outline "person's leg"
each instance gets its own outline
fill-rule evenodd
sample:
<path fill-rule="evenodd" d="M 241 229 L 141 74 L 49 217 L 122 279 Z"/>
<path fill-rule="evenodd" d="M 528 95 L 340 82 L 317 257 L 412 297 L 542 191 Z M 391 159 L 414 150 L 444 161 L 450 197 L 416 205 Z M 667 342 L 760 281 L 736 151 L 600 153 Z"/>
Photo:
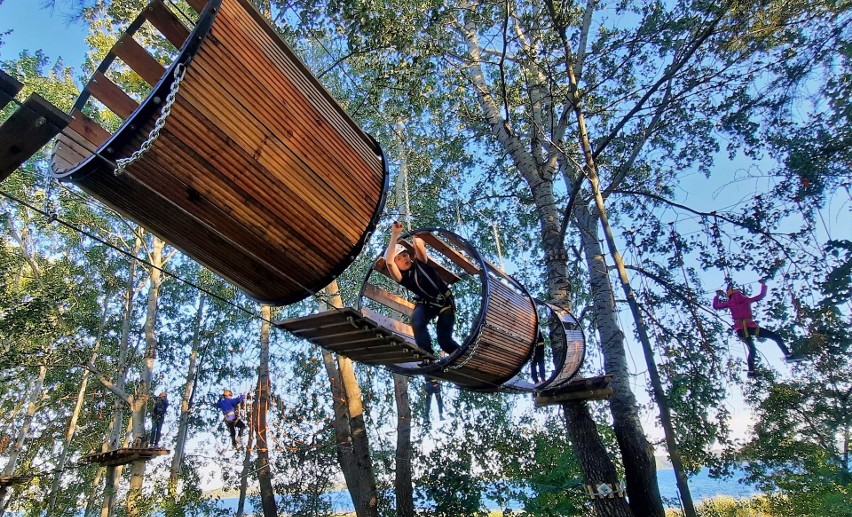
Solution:
<path fill-rule="evenodd" d="M 430 313 L 428 305 L 417 303 L 414 309 L 411 322 L 416 345 L 421 349 L 429 353 L 433 353 L 431 336 L 429 332 L 428 325 L 429 320 L 433 317 Z"/>
<path fill-rule="evenodd" d="M 747 354 L 747 360 L 749 374 L 755 372 L 755 364 L 756 350 L 754 344 L 753 338 L 751 333 L 751 329 L 742 329 L 737 332 L 740 338 L 744 341 L 747 346 L 748 353 Z"/>
<path fill-rule="evenodd" d="M 438 343 L 441 349 L 448 354 L 452 354 L 460 347 L 453 339 L 453 333 L 455 325 L 455 308 L 454 303 L 449 307 L 444 308 L 439 312 L 436 326 Z"/>
<path fill-rule="evenodd" d="M 238 419 L 235 424 L 235 425 L 239 430 L 238 434 L 240 438 L 242 438 L 244 429 L 246 427 L 244 422 L 240 419 Z"/>
<path fill-rule="evenodd" d="M 159 441 L 160 437 L 161 429 L 163 422 L 162 420 L 155 418 L 152 420 L 151 441 L 151 445 L 157 448 Z"/>
<path fill-rule="evenodd" d="M 226 421 L 226 426 L 228 429 L 232 443 L 232 447 L 236 447 L 236 438 L 235 423 L 230 421 Z"/>
<path fill-rule="evenodd" d="M 542 382 L 546 380 L 544 364 L 544 346 L 537 346 L 534 348 L 533 365 L 534 369 L 536 369 L 536 373 L 533 374 L 534 379 L 540 379 Z"/>
<path fill-rule="evenodd" d="M 763 328 L 761 327 L 756 333 L 756 337 L 764 339 L 770 339 L 776 342 L 777 345 L 782 352 L 786 357 L 791 355 L 788 347 L 784 344 L 783 339 L 780 335 L 773 331 L 769 329 Z"/>
<path fill-rule="evenodd" d="M 426 395 L 424 411 L 424 420 L 429 421 L 430 419 L 431 402 L 432 396 L 432 392 L 427 390 Z"/>
<path fill-rule="evenodd" d="M 442 395 L 440 391 L 439 391 L 435 393 L 435 397 L 437 402 L 438 411 L 440 420 L 443 420 L 443 408 Z"/>

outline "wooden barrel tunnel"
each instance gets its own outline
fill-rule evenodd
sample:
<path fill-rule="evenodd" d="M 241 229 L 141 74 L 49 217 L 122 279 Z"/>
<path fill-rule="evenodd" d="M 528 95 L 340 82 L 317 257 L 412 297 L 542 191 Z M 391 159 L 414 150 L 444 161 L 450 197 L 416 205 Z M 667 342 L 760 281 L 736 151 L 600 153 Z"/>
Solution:
<path fill-rule="evenodd" d="M 546 395 L 557 393 L 565 389 L 575 378 L 583 364 L 585 357 L 586 345 L 585 336 L 579 323 L 570 312 L 558 306 L 540 300 L 536 300 L 539 309 L 549 312 L 546 325 L 541 318 L 541 331 L 546 335 L 549 331 L 553 370 L 543 382 L 536 386 L 536 390 Z"/>
<path fill-rule="evenodd" d="M 75 104 L 68 127 L 62 132 L 53 154 L 54 177 L 72 182 L 119 213 L 143 226 L 261 302 L 282 305 L 302 300 L 333 280 L 353 262 L 374 229 L 383 208 L 388 184 L 387 164 L 379 144 L 356 125 L 248 0 L 187 0 L 195 13 L 178 12 L 173 2 L 153 0 L 127 29 L 97 69 Z M 114 174 L 116 162 L 141 149 L 145 143 L 150 146 L 119 174 Z M 155 127 L 159 127 L 157 138 L 150 138 Z"/>

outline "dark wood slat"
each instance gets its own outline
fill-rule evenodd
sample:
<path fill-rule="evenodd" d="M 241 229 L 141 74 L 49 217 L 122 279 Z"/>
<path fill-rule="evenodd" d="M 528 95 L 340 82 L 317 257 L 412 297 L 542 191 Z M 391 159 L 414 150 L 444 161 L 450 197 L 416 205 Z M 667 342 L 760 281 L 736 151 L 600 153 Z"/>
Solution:
<path fill-rule="evenodd" d="M 466 272 L 470 274 L 477 274 L 481 271 L 478 266 L 466 258 L 462 253 L 445 242 L 430 232 L 422 232 L 416 235 L 433 248 Z"/>
<path fill-rule="evenodd" d="M 411 317 L 415 306 L 414 303 L 402 297 L 389 292 L 376 286 L 368 283 L 364 288 L 364 295 L 369 298 L 396 311 Z"/>
<path fill-rule="evenodd" d="M 159 32 L 165 36 L 168 41 L 178 49 L 181 49 L 184 43 L 189 36 L 190 32 L 181 22 L 164 4 L 162 0 L 156 0 L 147 7 L 144 12 L 145 17 Z"/>
<path fill-rule="evenodd" d="M 125 34 L 113 47 L 112 52 L 124 62 L 150 85 L 155 86 L 165 74 L 166 70 L 151 54 L 134 40 L 131 35 Z"/>
<path fill-rule="evenodd" d="M 413 343 L 413 330 L 411 326 L 389 317 L 381 314 L 363 306 L 361 309 L 364 317 L 370 320 L 380 327 L 386 329 L 411 340 Z"/>
<path fill-rule="evenodd" d="M 101 127 L 101 126 L 79 110 L 72 110 L 69 123 L 68 128 L 73 130 L 80 136 L 93 145 L 95 150 L 106 142 L 110 136 L 109 132 Z"/>
<path fill-rule="evenodd" d="M 0 181 L 4 180 L 22 164 L 53 138 L 68 124 L 69 116 L 34 92 L 27 99 L 22 106 L 11 115 L 0 127 Z"/>
<path fill-rule="evenodd" d="M 121 448 L 99 453 L 82 456 L 81 461 L 88 463 L 96 463 L 105 466 L 115 466 L 124 465 L 139 460 L 147 461 L 157 456 L 168 454 L 170 450 L 157 448 Z"/>
<path fill-rule="evenodd" d="M 6 106 L 23 88 L 23 84 L 15 78 L 9 75 L 0 68 L 0 109 Z"/>
<path fill-rule="evenodd" d="M 126 120 L 138 108 L 138 103 L 128 95 L 118 86 L 102 73 L 98 71 L 93 76 L 86 88 L 93 96 L 119 117 Z"/>
<path fill-rule="evenodd" d="M 609 397 L 613 391 L 610 386 L 612 379 L 612 375 L 604 375 L 604 376 L 576 379 L 566 384 L 555 389 L 547 389 L 536 396 L 535 405 L 538 407 L 560 403 L 564 401 L 577 400 L 596 400 Z"/>

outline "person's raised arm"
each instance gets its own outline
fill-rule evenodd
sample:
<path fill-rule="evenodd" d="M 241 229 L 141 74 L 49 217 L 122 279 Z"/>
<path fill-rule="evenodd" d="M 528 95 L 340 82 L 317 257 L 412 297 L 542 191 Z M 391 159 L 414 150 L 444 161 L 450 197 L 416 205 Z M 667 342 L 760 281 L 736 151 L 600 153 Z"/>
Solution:
<path fill-rule="evenodd" d="M 768 289 L 764 279 L 760 279 L 759 281 L 761 285 L 761 290 L 759 294 L 755 296 L 748 299 L 749 302 L 755 302 L 761 300 L 767 293 Z"/>
<path fill-rule="evenodd" d="M 415 255 L 417 259 L 424 263 L 428 263 L 429 259 L 425 244 L 423 240 L 415 236 L 413 239 L 414 251 L 415 249 Z"/>
<path fill-rule="evenodd" d="M 394 280 L 398 282 L 402 279 L 402 275 L 395 262 L 397 241 L 403 227 L 401 223 L 396 220 L 391 226 L 391 234 L 386 251 L 385 252 L 384 259 L 389 273 Z"/>
<path fill-rule="evenodd" d="M 728 307 L 728 302 L 723 302 L 721 299 L 724 293 L 722 290 L 716 290 L 716 294 L 713 300 L 712 305 L 714 309 L 722 309 Z"/>

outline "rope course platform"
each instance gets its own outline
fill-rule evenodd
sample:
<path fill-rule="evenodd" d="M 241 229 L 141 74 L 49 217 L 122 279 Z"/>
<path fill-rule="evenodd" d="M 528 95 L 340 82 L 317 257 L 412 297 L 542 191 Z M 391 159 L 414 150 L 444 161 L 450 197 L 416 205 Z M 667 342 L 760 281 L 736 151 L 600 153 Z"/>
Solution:
<path fill-rule="evenodd" d="M 536 407 L 542 407 L 568 401 L 581 400 L 598 400 L 605 399 L 611 396 L 613 391 L 610 385 L 612 380 L 613 375 L 604 375 L 595 377 L 581 378 L 575 378 L 563 385 L 553 392 L 541 392 L 536 395 L 535 400 Z"/>
<path fill-rule="evenodd" d="M 118 466 L 128 464 L 138 460 L 147 461 L 159 456 L 166 455 L 170 452 L 168 449 L 158 448 L 146 448 L 128 447 L 126 448 L 120 448 L 104 452 L 91 454 L 82 457 L 81 461 L 87 463 L 95 463 L 104 466 Z"/>

